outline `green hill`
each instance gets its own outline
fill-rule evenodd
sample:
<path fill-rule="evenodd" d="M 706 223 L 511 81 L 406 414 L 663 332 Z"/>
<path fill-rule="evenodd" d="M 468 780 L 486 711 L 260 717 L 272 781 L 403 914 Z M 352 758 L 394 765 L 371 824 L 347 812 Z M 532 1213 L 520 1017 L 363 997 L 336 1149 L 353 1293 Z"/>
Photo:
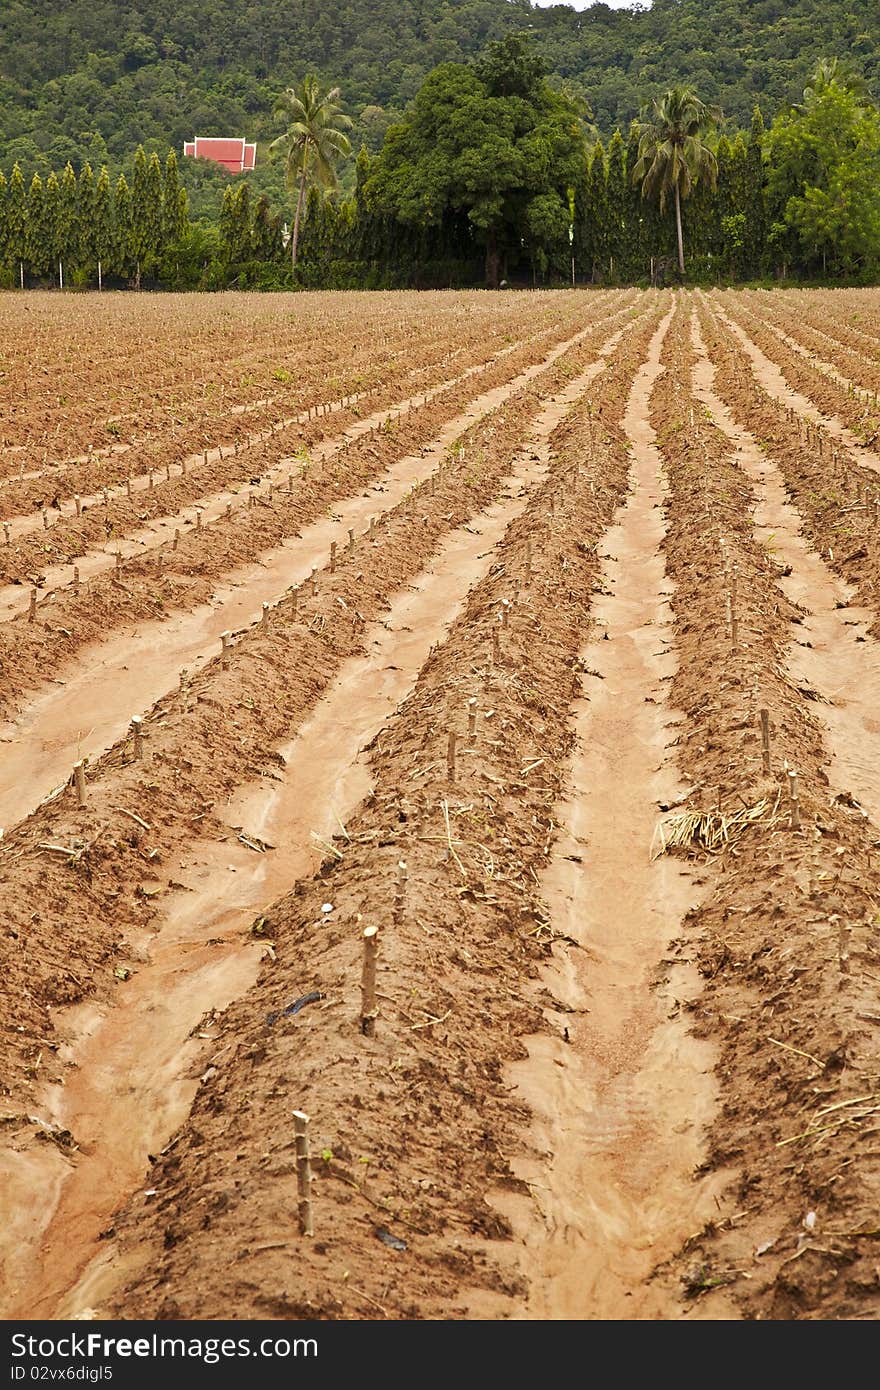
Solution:
<path fill-rule="evenodd" d="M 163 152 L 195 134 L 244 133 L 263 142 L 276 132 L 271 112 L 278 91 L 311 70 L 342 87 L 342 98 L 355 121 L 354 141 L 377 150 L 389 122 L 415 94 L 426 73 L 443 60 L 463 61 L 511 29 L 532 28 L 551 73 L 587 95 L 602 133 L 627 125 L 647 98 L 676 79 L 691 79 L 705 99 L 720 103 L 733 126 L 746 126 L 756 101 L 769 119 L 782 104 L 797 99 L 807 74 L 820 56 L 844 56 L 863 72 L 875 94 L 880 86 L 880 7 L 875 0 L 655 0 L 651 9 L 613 10 L 600 3 L 581 13 L 563 5 L 541 10 L 522 0 L 204 0 L 152 0 L 148 7 L 118 0 L 4 0 L 0 13 L 0 167 L 59 168 L 88 156 L 93 164 L 126 162 L 139 142 Z"/>

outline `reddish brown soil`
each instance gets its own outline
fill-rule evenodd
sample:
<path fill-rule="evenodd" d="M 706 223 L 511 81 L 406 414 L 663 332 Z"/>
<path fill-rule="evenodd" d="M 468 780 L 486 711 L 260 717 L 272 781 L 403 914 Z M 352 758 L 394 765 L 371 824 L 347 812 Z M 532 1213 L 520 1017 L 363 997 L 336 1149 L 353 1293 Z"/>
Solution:
<path fill-rule="evenodd" d="M 376 371 L 382 399 L 404 399 L 420 351 L 435 386 L 492 357 L 510 334 L 514 351 L 308 470 L 291 495 L 244 506 L 142 559 L 40 606 L 38 622 L 0 621 L 3 708 L 23 711 L 50 748 L 53 729 L 38 703 L 84 651 L 100 656 L 124 629 L 193 609 L 237 571 L 434 441 L 472 400 L 589 330 L 460 433 L 438 471 L 395 505 L 376 504 L 376 525 L 229 647 L 147 712 L 145 758 L 123 739 L 87 767 L 84 806 L 69 787 L 6 831 L 0 844 L 5 991 L 0 1013 L 0 1066 L 6 1099 L 0 1162 L 12 1193 L 47 1192 L 40 1210 L 16 1197 L 0 1252 L 5 1316 L 436 1318 L 536 1316 L 541 1236 L 505 1216 L 497 1193 L 529 1195 L 521 1160 L 553 1187 L 566 1173 L 546 1161 L 532 1113 L 509 1077 L 548 1038 L 564 1072 L 572 1005 L 547 993 L 545 966 L 575 961 L 589 994 L 591 945 L 567 941 L 540 888 L 549 861 L 572 850 L 561 812 L 572 777 L 575 702 L 590 698 L 581 654 L 592 635 L 605 536 L 628 497 L 634 434 L 627 402 L 661 320 L 663 367 L 646 408 L 663 464 L 662 537 L 675 661 L 663 702 L 673 723 L 663 759 L 688 792 L 672 810 L 734 811 L 766 800 L 775 810 L 716 852 L 684 850 L 700 892 L 644 983 L 646 1001 L 686 961 L 702 983 L 672 1008 L 709 1047 L 718 1101 L 704 1131 L 683 1102 L 664 1121 L 718 1192 L 717 1217 L 654 1263 L 649 1317 L 873 1318 L 878 1296 L 878 824 L 839 781 L 865 712 L 857 695 L 823 719 L 837 691 L 804 684 L 795 650 L 809 604 L 786 597 L 782 567 L 755 524 L 756 482 L 693 392 L 692 314 L 698 315 L 717 393 L 784 483 L 805 536 L 876 620 L 880 551 L 859 491 L 876 475 L 829 439 L 822 458 L 790 411 L 761 389 L 738 341 L 702 296 L 556 295 L 515 298 L 437 297 L 312 297 L 303 309 L 305 334 L 331 315 L 312 382 L 276 419 Z M 246 789 L 284 782 L 305 761 L 322 708 L 354 717 L 367 692 L 356 677 L 387 626 L 388 671 L 410 659 L 395 616 L 405 594 L 435 592 L 436 644 L 356 759 L 364 789 L 271 897 L 259 897 L 260 863 L 278 854 L 235 809 Z M 103 1194 L 118 1110 L 84 1109 L 88 1043 L 172 1026 L 153 979 L 169 923 L 186 910 L 189 865 L 205 861 L 231 914 L 223 931 L 182 941 L 169 963 L 180 983 L 229 959 L 228 989 L 163 1053 L 152 1085 L 177 1097 L 159 1128 L 127 1155 L 121 1189 Z M 231 299 L 232 325 L 187 301 L 172 331 L 234 380 L 277 354 L 287 303 Z M 848 425 L 865 425 L 863 407 L 755 319 L 758 307 L 794 338 L 797 314 L 783 299 L 724 297 L 721 304 L 797 388 Z M 109 404 L 108 375 L 142 350 L 150 392 L 168 388 L 161 361 L 132 330 L 116 359 L 92 368 L 94 403 L 70 428 L 70 453 Z M 246 456 L 237 453 L 163 485 L 153 516 L 247 479 Z M 71 318 L 45 301 L 26 339 L 51 370 L 78 379 L 64 340 Z M 298 1231 L 292 1111 L 310 1114 L 315 1237 Z M 380 926 L 376 1037 L 360 1030 L 362 930 Z M 49 388 L 37 381 L 20 390 L 13 437 L 30 449 Z M 457 581 L 441 600 L 444 545 L 469 533 L 488 537 Z M 854 374 L 855 335 L 845 318 L 822 325 L 821 356 Z M 260 472 L 316 437 L 314 423 L 274 434 Z M 223 856 L 244 868 L 256 912 L 239 926 Z M 372 314 L 406 361 L 386 380 L 368 325 Z M 66 520 L 52 534 L 65 560 L 98 537 Z M 111 502 L 119 535 L 137 529 L 142 503 Z M 593 980 L 595 1018 L 614 1005 L 608 965 Z M 790 828 L 785 763 L 798 770 L 800 828 Z M 762 772 L 758 710 L 770 711 L 772 771 Z M 861 334 L 880 328 L 880 301 L 863 292 Z M 731 643 L 725 609 L 735 564 L 738 643 Z M 611 874 L 586 847 L 577 856 L 587 877 Z M 132 1064 L 132 1113 L 150 1103 Z M 576 1219 L 590 1192 L 558 1192 Z M 296 835 L 314 823 L 306 783 Z M 337 435 L 354 417 L 344 406 L 327 429 Z M 449 730 L 458 736 L 454 778 L 447 763 Z M 321 397 L 322 371 L 344 383 Z M 673 1181 L 658 1206 L 682 1201 Z M 576 1022 L 589 1041 L 590 1011 Z"/>

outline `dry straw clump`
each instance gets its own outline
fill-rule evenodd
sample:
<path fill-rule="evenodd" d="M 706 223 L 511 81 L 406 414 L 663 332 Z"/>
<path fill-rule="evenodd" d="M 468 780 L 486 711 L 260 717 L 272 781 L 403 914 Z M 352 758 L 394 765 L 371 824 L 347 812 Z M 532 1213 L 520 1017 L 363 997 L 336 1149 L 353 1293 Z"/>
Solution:
<path fill-rule="evenodd" d="M 665 853 L 680 849 L 686 853 L 715 853 L 727 847 L 749 827 L 760 825 L 770 828 L 778 822 L 779 794 L 774 800 L 764 797 L 752 806 L 729 812 L 720 810 L 688 810 L 658 822 L 652 839 L 651 856 L 652 861 Z"/>

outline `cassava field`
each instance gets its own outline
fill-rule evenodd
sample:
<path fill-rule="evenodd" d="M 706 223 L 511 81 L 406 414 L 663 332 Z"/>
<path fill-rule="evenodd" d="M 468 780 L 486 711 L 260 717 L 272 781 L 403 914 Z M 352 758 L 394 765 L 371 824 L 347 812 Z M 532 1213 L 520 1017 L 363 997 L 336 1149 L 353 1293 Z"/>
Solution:
<path fill-rule="evenodd" d="M 7 1318 L 643 1319 L 876 1317 L 880 1280 L 880 292 L 609 292 L 178 297 L 6 295 L 1 298 L 0 848 L 3 994 L 0 1009 L 0 1313 Z"/>

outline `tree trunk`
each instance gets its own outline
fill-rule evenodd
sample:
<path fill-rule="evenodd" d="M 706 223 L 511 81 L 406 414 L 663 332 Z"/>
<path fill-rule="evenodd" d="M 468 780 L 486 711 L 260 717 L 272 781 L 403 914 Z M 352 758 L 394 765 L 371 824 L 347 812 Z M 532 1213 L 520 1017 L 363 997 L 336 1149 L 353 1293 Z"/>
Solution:
<path fill-rule="evenodd" d="M 491 289 L 497 289 L 499 281 L 499 256 L 496 231 L 490 227 L 487 233 L 485 268 L 486 286 Z"/>
<path fill-rule="evenodd" d="M 677 182 L 675 188 L 675 205 L 679 272 L 684 278 L 685 270 L 685 264 L 684 259 L 682 226 L 680 192 Z"/>
<path fill-rule="evenodd" d="M 303 157 L 303 164 L 300 177 L 300 186 L 298 195 L 291 243 L 292 249 L 292 270 L 296 269 L 300 221 L 304 199 L 306 179 L 305 151 Z"/>

